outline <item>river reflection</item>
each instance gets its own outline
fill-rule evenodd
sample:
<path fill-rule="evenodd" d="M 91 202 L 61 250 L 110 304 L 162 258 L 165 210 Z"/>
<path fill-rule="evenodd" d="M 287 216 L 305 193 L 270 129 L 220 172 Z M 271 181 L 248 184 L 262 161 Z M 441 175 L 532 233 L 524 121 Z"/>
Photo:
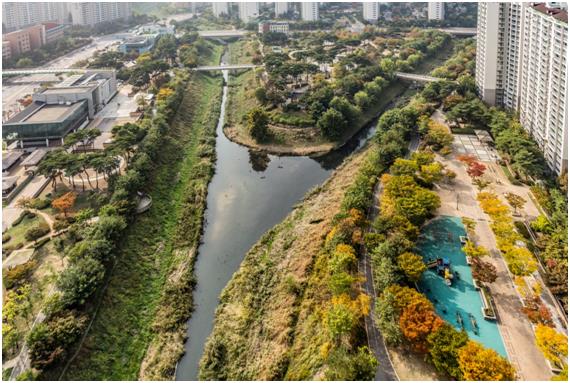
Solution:
<path fill-rule="evenodd" d="M 193 295 L 195 309 L 189 322 L 188 339 L 185 345 L 185 354 L 177 366 L 176 380 L 196 380 L 198 376 L 198 366 L 206 340 L 212 329 L 215 310 L 218 304 L 219 295 L 239 266 L 250 247 L 269 229 L 281 221 L 291 210 L 292 206 L 300 200 L 309 189 L 322 183 L 339 164 L 351 153 L 362 146 L 374 131 L 375 122 L 362 131 L 344 147 L 327 155 L 316 158 L 296 156 L 277 156 L 253 151 L 230 141 L 223 133 L 223 127 L 228 88 L 224 86 L 222 104 L 217 130 L 216 147 L 216 172 L 208 188 L 207 205 L 202 243 L 199 247 L 195 270 L 197 285 Z M 223 72 L 226 84 L 228 72 Z"/>

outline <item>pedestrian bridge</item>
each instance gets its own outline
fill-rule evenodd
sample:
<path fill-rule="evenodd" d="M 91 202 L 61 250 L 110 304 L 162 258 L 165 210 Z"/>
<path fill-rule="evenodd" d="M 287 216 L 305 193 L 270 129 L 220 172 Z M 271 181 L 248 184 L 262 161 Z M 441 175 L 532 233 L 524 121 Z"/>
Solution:
<path fill-rule="evenodd" d="M 461 36 L 476 36 L 477 34 L 477 28 L 468 28 L 456 27 L 454 28 L 439 28 L 438 30 L 454 35 Z"/>
<path fill-rule="evenodd" d="M 425 75 L 408 73 L 400 72 L 396 72 L 396 77 L 400 79 L 421 82 L 433 82 L 445 80 L 445 79 Z"/>
<path fill-rule="evenodd" d="M 234 37 L 243 37 L 249 32 L 245 30 L 212 30 L 210 31 L 199 31 L 198 33 L 200 37 L 207 38 L 213 38 Z"/>
<path fill-rule="evenodd" d="M 193 69 L 195 71 L 214 71 L 227 70 L 248 69 L 252 69 L 260 66 L 262 65 L 246 64 L 238 64 L 236 65 L 230 65 L 208 66 L 200 66 Z"/>

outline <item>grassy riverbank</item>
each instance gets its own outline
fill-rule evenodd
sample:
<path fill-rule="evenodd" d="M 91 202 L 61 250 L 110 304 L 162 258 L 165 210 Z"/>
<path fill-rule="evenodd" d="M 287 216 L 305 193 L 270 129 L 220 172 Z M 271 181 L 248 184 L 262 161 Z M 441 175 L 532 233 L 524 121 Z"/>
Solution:
<path fill-rule="evenodd" d="M 98 314 L 80 351 L 63 378 L 71 380 L 113 380 L 168 379 L 172 377 L 175 364 L 182 352 L 186 321 L 191 312 L 192 303 L 191 296 L 194 283 L 193 266 L 200 236 L 208 183 L 212 175 L 215 158 L 215 132 L 221 95 L 221 78 L 196 73 L 191 80 L 181 106 L 168 132 L 168 139 L 155 166 L 148 192 L 154 201 L 151 209 L 130 224 L 124 235 L 124 239 L 117 255 L 117 261 L 104 294 Z"/>
<path fill-rule="evenodd" d="M 339 167 L 327 182 L 307 194 L 282 223 L 270 230 L 253 246 L 221 295 L 221 302 L 217 310 L 214 328 L 207 343 L 200 370 L 200 379 L 256 380 L 307 379 L 321 378 L 328 360 L 326 345 L 329 340 L 323 321 L 324 308 L 328 303 L 326 260 L 328 256 L 324 250 L 325 238 L 335 224 L 335 216 L 341 209 L 341 205 L 346 192 L 366 160 L 369 150 L 365 150 L 356 154 Z"/>

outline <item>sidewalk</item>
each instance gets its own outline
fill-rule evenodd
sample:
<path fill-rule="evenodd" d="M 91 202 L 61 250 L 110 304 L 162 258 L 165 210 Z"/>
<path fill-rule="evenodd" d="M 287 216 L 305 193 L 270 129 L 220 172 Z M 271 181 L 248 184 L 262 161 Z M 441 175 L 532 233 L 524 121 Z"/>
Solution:
<path fill-rule="evenodd" d="M 509 274 L 506 264 L 497 248 L 496 242 L 487 217 L 480 208 L 476 196 L 476 191 L 463 165 L 458 161 L 443 160 L 442 162 L 451 170 L 455 172 L 457 176 L 452 185 L 440 185 L 437 191 L 441 199 L 442 205 L 436 214 L 473 218 L 477 223 L 473 240 L 478 244 L 490 250 L 491 256 L 489 260 L 497 269 L 497 280 L 489 285 L 497 308 L 499 328 L 510 360 L 515 367 L 521 380 L 549 380 L 552 374 L 543 355 L 536 345 L 533 329 L 526 315 L 522 313 L 522 303 Z"/>

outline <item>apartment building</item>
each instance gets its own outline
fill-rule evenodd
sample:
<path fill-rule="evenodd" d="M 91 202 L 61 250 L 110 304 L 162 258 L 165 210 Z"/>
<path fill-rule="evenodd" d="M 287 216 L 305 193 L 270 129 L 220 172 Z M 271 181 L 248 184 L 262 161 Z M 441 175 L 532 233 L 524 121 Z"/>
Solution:
<path fill-rule="evenodd" d="M 567 107 L 567 68 L 566 59 L 568 32 L 567 11 L 563 3 L 479 3 L 476 68 L 476 82 L 480 96 L 488 104 L 501 106 L 518 112 L 521 123 L 542 149 L 546 160 L 552 170 L 559 174 L 567 167 L 568 112 Z"/>
<path fill-rule="evenodd" d="M 301 5 L 301 16 L 303 21 L 317 21 L 319 18 L 319 12 L 318 3 L 316 2 L 302 2 Z"/>
<path fill-rule="evenodd" d="M 30 25 L 38 24 L 44 22 L 52 22 L 60 24 L 66 22 L 67 12 L 67 3 L 59 2 L 2 2 L 2 22 L 5 29 L 3 33 L 14 31 Z"/>
<path fill-rule="evenodd" d="M 10 56 L 15 57 L 43 46 L 46 42 L 45 29 L 44 25 L 39 24 L 34 26 L 29 27 L 5 34 L 2 36 L 3 42 L 7 42 L 10 47 Z"/>
<path fill-rule="evenodd" d="M 229 15 L 229 11 L 228 2 L 212 2 L 212 11 L 214 16 L 219 17 L 223 15 Z"/>
<path fill-rule="evenodd" d="M 550 8 L 545 4 L 539 4 L 525 8 L 522 30 L 522 48 L 520 57 L 519 90 L 518 110 L 521 124 L 530 133 L 540 146 L 548 163 L 552 169 L 559 174 L 567 167 L 568 133 L 567 78 L 568 73 L 566 60 L 568 35 L 567 12 L 556 8 Z"/>
<path fill-rule="evenodd" d="M 428 2 L 428 20 L 444 20 L 445 18 L 445 3 L 443 2 Z"/>
<path fill-rule="evenodd" d="M 378 20 L 379 16 L 379 3 L 377 2 L 363 2 L 363 19 L 369 22 L 375 22 Z"/>
<path fill-rule="evenodd" d="M 68 3 L 68 9 L 73 25 L 78 25 L 93 26 L 105 22 L 110 22 L 120 20 L 128 20 L 132 14 L 131 3 L 125 2 L 77 2 L 75 3 Z"/>
<path fill-rule="evenodd" d="M 276 0 L 275 5 L 275 17 L 283 16 L 283 15 L 287 14 L 287 13 L 289 9 L 289 3 L 287 2 L 277 2 Z"/>
<path fill-rule="evenodd" d="M 275 21 L 273 22 L 267 22 L 259 23 L 258 28 L 258 33 L 262 34 L 264 33 L 271 32 L 288 34 L 289 32 L 289 23 L 287 22 L 279 21 Z"/>
<path fill-rule="evenodd" d="M 258 17 L 259 15 L 259 2 L 239 2 L 239 17 L 242 22 L 246 23 Z"/>

